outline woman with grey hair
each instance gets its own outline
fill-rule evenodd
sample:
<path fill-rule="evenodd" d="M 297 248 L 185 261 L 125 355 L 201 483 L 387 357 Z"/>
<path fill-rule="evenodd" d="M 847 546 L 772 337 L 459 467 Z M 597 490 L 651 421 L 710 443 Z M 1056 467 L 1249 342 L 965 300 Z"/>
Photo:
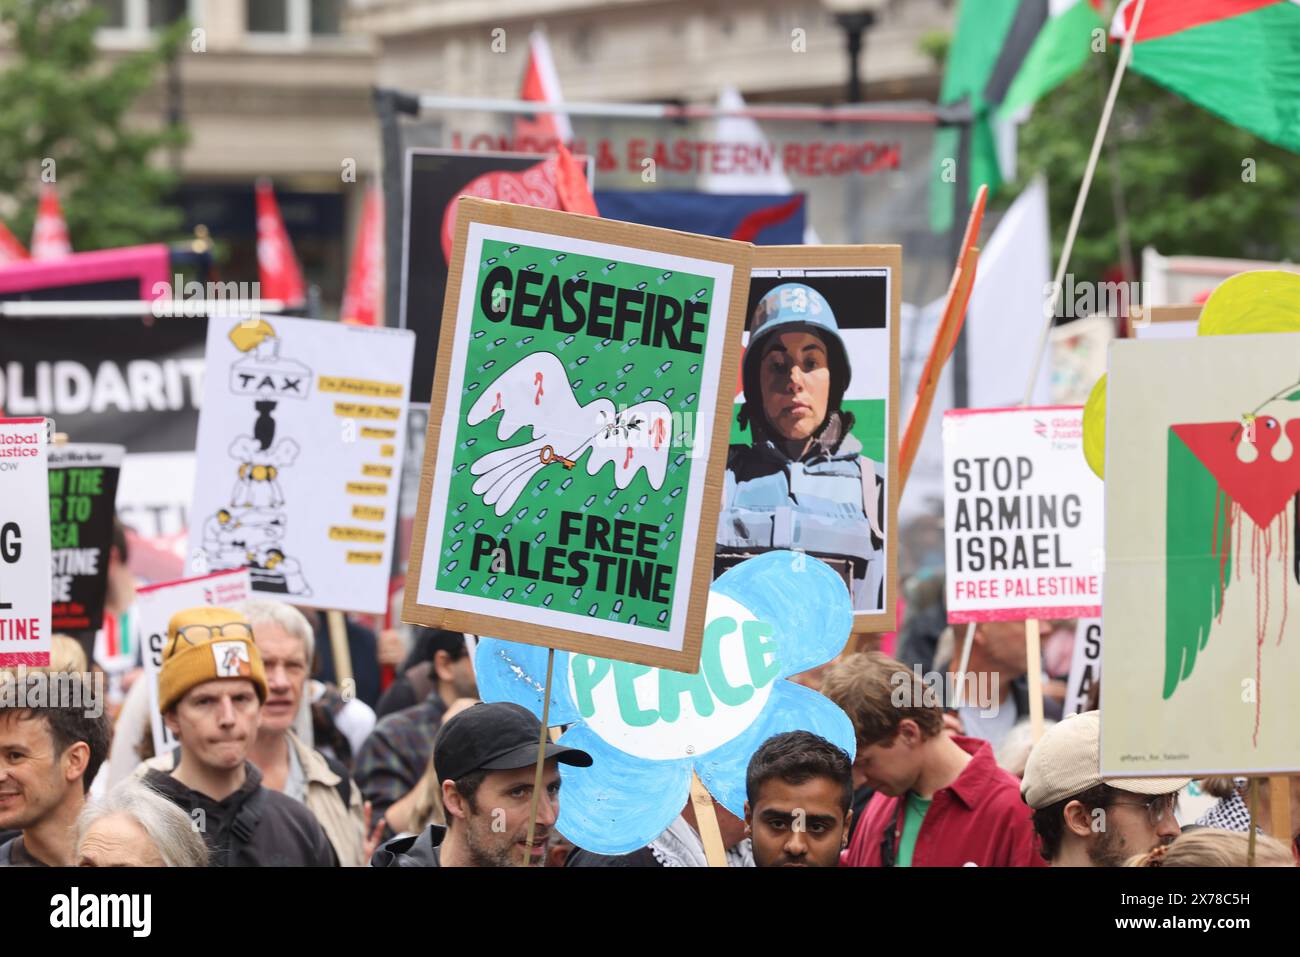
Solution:
<path fill-rule="evenodd" d="M 87 804 L 77 819 L 76 832 L 76 863 L 83 867 L 205 867 L 208 863 L 208 850 L 203 838 L 184 811 L 137 778 L 128 778 L 117 785 L 104 796 Z"/>

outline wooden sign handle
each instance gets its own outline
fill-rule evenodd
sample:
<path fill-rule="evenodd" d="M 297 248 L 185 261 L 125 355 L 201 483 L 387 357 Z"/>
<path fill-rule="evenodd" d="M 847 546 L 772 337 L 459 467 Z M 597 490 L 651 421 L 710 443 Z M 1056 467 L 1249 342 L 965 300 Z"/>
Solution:
<path fill-rule="evenodd" d="M 336 683 L 340 689 L 346 686 L 355 687 L 351 656 L 346 635 L 346 625 L 343 612 L 336 610 L 327 610 L 326 615 L 331 649 L 333 659 Z"/>
<path fill-rule="evenodd" d="M 1044 708 L 1042 674 L 1041 641 L 1039 623 L 1038 619 L 1031 618 L 1026 621 L 1027 666 L 1028 690 L 1032 741 L 1036 744 L 1044 732 Z"/>
<path fill-rule="evenodd" d="M 691 787 L 691 799 L 695 814 L 698 830 L 703 842 L 707 861 L 710 867 L 727 867 L 725 849 L 712 797 L 698 775 L 692 772 Z"/>
<path fill-rule="evenodd" d="M 1256 837 L 1259 803 L 1259 778 L 1253 777 L 1249 779 L 1248 803 L 1250 818 L 1248 828 L 1248 844 L 1247 867 L 1255 867 L 1256 853 Z"/>
<path fill-rule="evenodd" d="M 528 867 L 531 863 L 530 853 L 535 831 L 537 809 L 542 787 L 542 779 L 545 761 L 545 750 L 548 739 L 549 707 L 552 690 L 552 682 L 555 648 L 548 648 L 548 654 L 541 723 L 533 790 L 531 797 L 527 842 L 524 854 L 524 866 Z"/>
<path fill-rule="evenodd" d="M 1290 790 L 1290 778 L 1274 774 L 1268 778 L 1270 801 L 1270 825 L 1273 836 L 1289 846 L 1293 841 Z"/>

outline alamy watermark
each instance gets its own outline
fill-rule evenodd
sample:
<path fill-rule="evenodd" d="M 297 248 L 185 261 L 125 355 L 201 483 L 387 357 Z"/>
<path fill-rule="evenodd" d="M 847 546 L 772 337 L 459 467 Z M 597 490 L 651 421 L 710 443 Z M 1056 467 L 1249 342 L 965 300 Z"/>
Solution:
<path fill-rule="evenodd" d="M 1144 324 L 1150 320 L 1142 306 L 1152 301 L 1149 283 L 1140 281 L 1108 282 L 1075 281 L 1073 274 L 1066 274 L 1064 283 L 1049 282 L 1043 287 L 1044 303 L 1044 318 L 1073 319 L 1100 315 L 1115 319 L 1125 316 L 1131 316 L 1135 323 Z"/>
<path fill-rule="evenodd" d="M 957 707 L 959 700 L 962 707 L 979 708 L 981 717 L 988 718 L 997 715 L 1000 703 L 1000 672 L 987 672 L 945 673 L 932 671 L 923 673 L 917 664 L 911 671 L 899 671 L 891 675 L 891 704 L 896 708 L 943 707 Z"/>
<path fill-rule="evenodd" d="M 199 282 L 195 280 L 186 281 L 181 273 L 175 273 L 171 282 L 163 281 L 155 282 L 151 289 L 153 317 L 162 318 L 205 316 L 220 318 L 245 317 L 256 311 L 255 303 L 261 299 L 261 285 L 260 281 L 246 282 Z"/>
<path fill-rule="evenodd" d="M 68 708 L 82 710 L 87 718 L 99 718 L 104 712 L 105 693 L 103 672 L 70 672 L 29 669 L 23 664 L 11 670 L 0 671 L 0 710 L 16 709 Z"/>

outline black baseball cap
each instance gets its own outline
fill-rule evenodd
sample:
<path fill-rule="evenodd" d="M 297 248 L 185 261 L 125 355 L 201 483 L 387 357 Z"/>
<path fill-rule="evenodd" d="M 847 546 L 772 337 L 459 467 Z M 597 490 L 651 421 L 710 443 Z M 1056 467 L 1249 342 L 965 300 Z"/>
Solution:
<path fill-rule="evenodd" d="M 454 717 L 439 730 L 434 747 L 434 762 L 439 784 L 447 780 L 455 781 L 476 770 L 512 770 L 535 765 L 542 730 L 540 721 L 527 709 L 517 704 L 504 702 L 490 703 L 479 702 Z M 588 767 L 593 763 L 591 755 L 583 750 L 558 745 L 548 740 L 545 746 L 545 759 L 554 759 L 571 766 Z"/>

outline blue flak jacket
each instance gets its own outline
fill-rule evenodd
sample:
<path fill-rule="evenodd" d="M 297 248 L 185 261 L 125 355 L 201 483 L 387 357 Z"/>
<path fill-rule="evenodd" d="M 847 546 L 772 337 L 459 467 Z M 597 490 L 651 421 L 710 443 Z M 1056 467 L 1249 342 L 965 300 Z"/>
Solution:
<path fill-rule="evenodd" d="M 791 459 L 777 443 L 760 433 L 753 445 L 732 445 L 729 450 L 716 545 L 715 577 L 731 566 L 764 551 L 779 549 L 800 550 L 827 563 L 845 579 L 856 612 L 883 611 L 884 540 L 882 519 L 885 499 L 883 466 L 862 455 L 862 444 L 846 429 L 843 414 L 835 410 L 800 460 Z"/>

